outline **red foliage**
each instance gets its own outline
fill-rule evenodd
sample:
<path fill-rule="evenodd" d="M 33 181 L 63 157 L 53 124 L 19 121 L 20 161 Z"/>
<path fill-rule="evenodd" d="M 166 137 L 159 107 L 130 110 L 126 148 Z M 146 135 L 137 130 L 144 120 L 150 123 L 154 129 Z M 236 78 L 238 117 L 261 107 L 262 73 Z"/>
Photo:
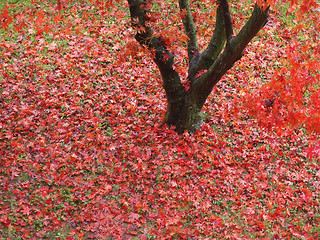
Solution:
<path fill-rule="evenodd" d="M 318 37 L 318 29 L 284 28 L 280 18 L 273 17 L 258 40 L 250 45 L 245 55 L 216 87 L 204 109 L 209 115 L 199 132 L 180 136 L 162 122 L 166 103 L 158 71 L 133 40 L 123 8 L 116 5 L 110 9 L 115 19 L 101 7 L 102 0 L 99 8 L 75 4 L 73 10 L 68 7 L 58 9 L 48 3 L 48 10 L 26 9 L 24 17 L 10 16 L 7 7 L 2 10 L 1 23 L 12 39 L 2 38 L 0 45 L 0 165 L 0 233 L 11 239 L 33 239 L 50 238 L 57 232 L 67 239 L 103 239 L 110 235 L 117 239 L 137 237 L 141 239 L 180 239 L 213 237 L 223 239 L 292 239 L 319 239 L 320 146 L 319 137 L 319 46 L 300 42 L 293 38 L 302 31 L 308 36 Z M 167 32 L 175 35 L 170 40 L 176 53 L 180 53 L 176 66 L 181 76 L 186 76 L 183 59 L 187 55 L 179 42 L 179 28 L 169 27 Z M 8 25 L 23 23 L 28 27 L 15 28 L 21 31 L 17 36 Z M 199 43 L 204 46 L 210 31 L 200 28 L 204 37 Z M 197 20 L 201 21 L 207 17 L 196 11 Z M 165 23 L 177 22 L 179 17 L 166 19 Z M 281 42 L 271 33 L 280 32 Z M 302 124 L 310 131 L 306 133 L 303 128 L 296 128 Z M 91 11 L 95 11 L 99 17 L 90 16 Z M 310 13 L 310 22 L 317 15 Z M 69 3 L 60 1 L 61 6 Z M 106 28 L 105 18 L 109 21 Z"/>

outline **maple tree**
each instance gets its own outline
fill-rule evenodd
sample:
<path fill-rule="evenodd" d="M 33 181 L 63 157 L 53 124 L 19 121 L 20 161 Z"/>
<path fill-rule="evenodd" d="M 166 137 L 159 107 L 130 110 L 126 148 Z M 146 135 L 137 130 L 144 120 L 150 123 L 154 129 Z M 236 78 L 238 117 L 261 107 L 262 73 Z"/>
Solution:
<path fill-rule="evenodd" d="M 214 87 L 226 72 L 233 66 L 235 62 L 241 58 L 245 48 L 250 41 L 267 22 L 269 6 L 262 7 L 256 4 L 251 16 L 238 34 L 233 37 L 233 26 L 228 1 L 226 0 L 219 0 L 217 4 L 216 23 L 210 42 L 205 50 L 201 53 L 198 45 L 197 36 L 197 31 L 192 14 L 190 1 L 186 0 L 179 0 L 179 6 L 185 32 L 188 37 L 187 46 L 189 68 L 188 75 L 188 86 L 186 89 L 182 84 L 179 75 L 174 68 L 174 56 L 168 49 L 168 43 L 160 36 L 155 36 L 147 18 L 147 10 L 152 1 L 134 0 L 128 0 L 132 23 L 137 32 L 135 39 L 142 45 L 146 46 L 152 52 L 154 60 L 160 70 L 167 99 L 166 122 L 170 125 L 174 125 L 179 133 L 188 130 L 194 131 L 199 128 L 201 124 L 201 118 L 200 113 L 206 100 Z M 199 74 L 204 71 L 206 73 Z"/>
<path fill-rule="evenodd" d="M 320 201 L 319 68 L 320 59 L 318 12 L 319 7 L 312 1 L 287 3 L 271 2 L 269 21 L 246 47 L 243 55 L 215 86 L 203 107 L 204 122 L 199 132 L 178 134 L 164 122 L 167 104 L 166 95 L 158 67 L 152 61 L 153 51 L 139 45 L 134 38 L 136 33 L 130 26 L 129 6 L 127 1 L 60 1 L 27 0 L 14 3 L 0 1 L 0 239 L 201 239 L 319 239 L 320 227 Z M 146 26 L 152 26 L 154 33 L 175 56 L 174 70 L 179 74 L 183 87 L 189 90 L 187 38 L 182 21 L 187 12 L 181 11 L 175 1 L 155 1 L 145 6 L 148 11 Z M 211 38 L 217 10 L 209 0 L 191 2 L 192 14 L 198 27 L 198 49 L 206 49 Z M 254 6 L 251 1 L 229 1 L 235 33 L 245 24 Z"/>
<path fill-rule="evenodd" d="M 215 86 L 227 71 L 243 56 L 245 48 L 251 40 L 267 22 L 270 3 L 266 1 L 260 1 L 256 3 L 250 17 L 238 33 L 234 36 L 233 23 L 229 8 L 229 4 L 227 0 L 221 0 L 217 1 L 215 26 L 210 40 L 204 51 L 200 50 L 197 38 L 197 28 L 194 22 L 192 11 L 192 3 L 188 0 L 179 0 L 179 7 L 185 33 L 187 37 L 188 68 L 187 83 L 183 86 L 178 72 L 175 68 L 174 55 L 170 50 L 172 36 L 166 35 L 164 38 L 161 30 L 155 33 L 152 27 L 159 20 L 148 13 L 155 1 L 132 0 L 128 0 L 130 11 L 132 25 L 136 31 L 135 38 L 141 45 L 146 47 L 151 51 L 153 60 L 157 65 L 160 71 L 167 100 L 167 107 L 165 121 L 170 125 L 174 125 L 177 131 L 181 133 L 185 130 L 194 131 L 200 127 L 202 119 L 200 113 L 209 95 Z M 303 5 L 304 8 L 314 6 L 314 2 L 310 1 Z M 275 101 L 266 98 L 265 101 Z M 209 29 L 214 27 L 209 25 Z"/>

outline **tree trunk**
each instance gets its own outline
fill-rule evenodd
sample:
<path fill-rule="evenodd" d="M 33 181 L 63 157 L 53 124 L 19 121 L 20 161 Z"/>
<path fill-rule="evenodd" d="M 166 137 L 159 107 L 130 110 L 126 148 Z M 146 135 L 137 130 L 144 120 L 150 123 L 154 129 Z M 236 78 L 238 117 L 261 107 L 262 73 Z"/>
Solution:
<path fill-rule="evenodd" d="M 145 4 L 144 0 L 128 0 L 130 11 L 132 25 L 136 30 L 135 38 L 141 45 L 145 46 L 154 53 L 154 61 L 157 65 L 161 74 L 168 104 L 165 119 L 167 124 L 175 126 L 178 133 L 182 133 L 186 130 L 193 132 L 201 126 L 201 110 L 206 100 L 214 87 L 222 77 L 234 64 L 238 60 L 242 57 L 243 51 L 252 38 L 256 35 L 266 22 L 268 17 L 268 6 L 263 7 L 256 4 L 251 16 L 236 36 L 233 36 L 233 32 L 232 21 L 229 9 L 228 0 L 219 0 L 217 10 L 215 28 L 211 39 L 206 49 L 201 54 L 198 46 L 197 37 L 197 30 L 194 23 L 189 0 L 179 0 L 180 11 L 185 13 L 182 20 L 188 40 L 187 48 L 189 61 L 188 80 L 190 84 L 189 90 L 185 89 L 182 84 L 179 75 L 173 68 L 174 62 L 174 55 L 168 51 L 166 46 L 159 35 L 154 35 L 151 26 L 147 22 Z M 197 77 L 200 70 L 208 70 L 198 77 Z"/>
<path fill-rule="evenodd" d="M 165 120 L 167 124 L 175 126 L 178 133 L 183 133 L 185 129 L 186 130 L 193 132 L 200 128 L 201 124 L 202 124 L 201 109 L 198 105 L 197 107 L 197 101 L 193 100 L 190 95 L 191 94 L 187 94 L 185 98 L 185 99 L 180 102 L 168 104 L 167 107 L 166 115 Z M 176 111 L 177 108 L 179 108 L 179 111 Z"/>

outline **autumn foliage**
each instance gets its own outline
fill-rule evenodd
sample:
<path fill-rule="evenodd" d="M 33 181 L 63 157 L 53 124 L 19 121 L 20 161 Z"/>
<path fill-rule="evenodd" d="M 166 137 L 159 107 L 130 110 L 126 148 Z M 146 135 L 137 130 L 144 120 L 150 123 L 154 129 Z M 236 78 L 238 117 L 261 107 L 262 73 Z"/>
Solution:
<path fill-rule="evenodd" d="M 164 124 L 166 99 L 158 69 L 152 61 L 152 53 L 138 44 L 134 38 L 135 33 L 131 26 L 127 2 L 99 1 L 34 1 L 0 5 L 0 160 L 0 238 L 9 239 L 179 239 L 319 239 L 320 227 L 319 194 L 320 190 L 319 93 L 319 6 L 311 1 L 287 3 L 269 2 L 272 6 L 268 23 L 246 48 L 243 56 L 214 88 L 202 110 L 204 122 L 199 130 L 192 134 L 185 132 L 179 136 L 171 126 Z M 169 6 L 162 0 L 151 11 L 156 30 L 167 36 L 168 45 L 175 54 L 175 68 L 181 76 L 183 86 L 188 89 L 186 39 L 177 5 Z M 204 49 L 211 36 L 216 9 L 210 5 L 210 1 L 195 1 L 193 14 L 198 27 L 199 47 Z M 240 28 L 246 20 L 253 6 L 251 2 L 232 1 L 230 5 L 235 30 Z"/>

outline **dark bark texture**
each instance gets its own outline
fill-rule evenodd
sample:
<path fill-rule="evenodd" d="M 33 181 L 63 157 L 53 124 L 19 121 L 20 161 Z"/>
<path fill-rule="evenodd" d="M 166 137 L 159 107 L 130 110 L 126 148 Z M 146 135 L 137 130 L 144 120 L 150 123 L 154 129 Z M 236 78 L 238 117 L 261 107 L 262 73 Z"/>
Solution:
<path fill-rule="evenodd" d="M 189 61 L 188 79 L 190 82 L 190 88 L 187 92 L 181 82 L 179 75 L 173 68 L 174 60 L 174 56 L 163 43 L 160 38 L 155 36 L 151 27 L 147 22 L 145 5 L 144 0 L 128 0 L 130 10 L 131 20 L 133 28 L 137 30 L 135 37 L 138 42 L 151 50 L 155 51 L 154 60 L 160 70 L 167 99 L 166 123 L 176 127 L 177 132 L 181 133 L 187 130 L 192 132 L 199 128 L 202 122 L 200 114 L 203 106 L 210 93 L 222 77 L 234 64 L 238 60 L 242 57 L 244 49 L 251 40 L 265 24 L 268 18 L 268 8 L 263 10 L 256 4 L 250 18 L 248 20 L 237 35 L 233 36 L 232 18 L 229 9 L 229 5 L 227 0 L 219 0 L 217 9 L 216 22 L 211 39 L 206 49 L 201 54 L 198 46 L 197 37 L 197 30 L 191 12 L 189 0 L 179 0 L 180 10 L 187 14 L 182 20 L 185 32 L 189 39 L 187 46 Z M 208 70 L 199 77 L 196 77 L 199 70 Z"/>

